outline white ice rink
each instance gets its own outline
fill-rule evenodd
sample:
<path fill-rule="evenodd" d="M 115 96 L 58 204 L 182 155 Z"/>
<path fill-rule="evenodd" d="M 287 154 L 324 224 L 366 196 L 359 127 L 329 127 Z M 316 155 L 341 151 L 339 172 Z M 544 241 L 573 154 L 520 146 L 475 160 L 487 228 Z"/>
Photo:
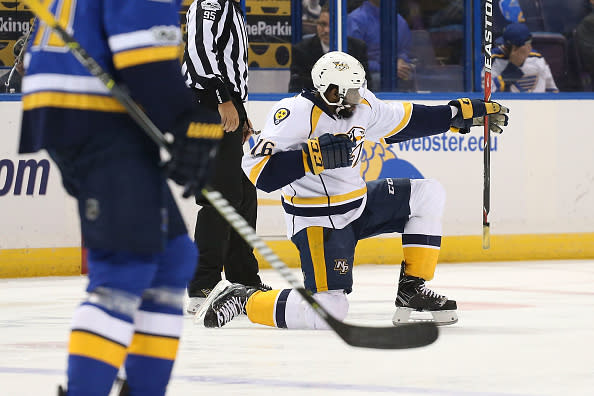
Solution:
<path fill-rule="evenodd" d="M 556 395 L 594 395 L 594 261 L 543 261 L 535 262 L 440 264 L 430 287 L 458 301 L 459 321 L 456 325 L 441 328 L 438 342 L 425 348 L 395 351 L 372 350 L 349 347 L 331 331 L 302 331 L 273 329 L 251 324 L 244 315 L 221 329 L 207 329 L 194 325 L 191 317 L 187 316 L 178 359 L 167 395 L 206 395 L 456 395 L 467 396 Z M 86 277 L 0 280 L 0 396 L 28 395 L 32 396 L 55 395 L 57 384 L 64 381 L 67 343 L 70 317 L 83 296 Z M 354 269 L 355 284 L 348 321 L 373 325 L 390 325 L 394 308 L 395 280 L 400 266 L 359 266 Z M 272 270 L 261 271 L 263 280 L 277 288 L 286 287 L 286 283 Z"/>

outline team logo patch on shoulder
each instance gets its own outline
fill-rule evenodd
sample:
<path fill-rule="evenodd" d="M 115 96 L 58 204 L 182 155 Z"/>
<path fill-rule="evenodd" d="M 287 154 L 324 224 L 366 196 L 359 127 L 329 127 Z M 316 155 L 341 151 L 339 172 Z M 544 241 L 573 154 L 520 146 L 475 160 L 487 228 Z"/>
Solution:
<path fill-rule="evenodd" d="M 201 7 L 203 10 L 210 11 L 220 11 L 221 7 L 219 3 L 215 0 L 205 0 L 201 2 Z"/>
<path fill-rule="evenodd" d="M 161 43 L 170 43 L 177 44 L 181 39 L 181 35 L 180 30 L 174 27 L 164 26 L 156 26 L 150 29 L 150 30 L 155 40 Z"/>
<path fill-rule="evenodd" d="M 274 115 L 274 124 L 277 125 L 282 121 L 288 117 L 290 113 L 289 109 L 285 108 L 281 108 L 277 110 Z"/>

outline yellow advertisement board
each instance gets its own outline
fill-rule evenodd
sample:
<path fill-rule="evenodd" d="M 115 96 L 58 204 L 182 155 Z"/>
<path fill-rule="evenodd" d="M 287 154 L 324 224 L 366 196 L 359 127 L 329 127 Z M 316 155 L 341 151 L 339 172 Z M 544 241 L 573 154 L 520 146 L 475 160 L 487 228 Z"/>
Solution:
<path fill-rule="evenodd" d="M 26 34 L 30 28 L 34 20 L 34 16 L 30 10 L 26 7 L 22 1 L 0 1 L 0 66 L 13 66 L 15 59 L 13 52 L 13 48 L 15 43 L 21 36 Z"/>
<path fill-rule="evenodd" d="M 291 0 L 246 0 L 246 26 L 249 43 L 248 61 L 250 67 L 273 68 L 289 68 L 291 60 L 291 40 L 292 36 L 291 15 Z"/>

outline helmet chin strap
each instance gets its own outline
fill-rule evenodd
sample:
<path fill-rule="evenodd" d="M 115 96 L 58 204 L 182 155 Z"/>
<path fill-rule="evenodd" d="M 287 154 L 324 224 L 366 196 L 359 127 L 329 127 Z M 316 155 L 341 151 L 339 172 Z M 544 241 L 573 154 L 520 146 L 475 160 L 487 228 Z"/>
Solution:
<path fill-rule="evenodd" d="M 344 102 L 344 98 L 339 95 L 339 100 L 336 102 L 330 102 L 327 98 L 325 94 L 326 93 L 320 93 L 320 95 L 325 103 L 330 106 L 336 106 L 335 114 L 339 115 L 343 115 L 339 113 L 344 110 L 350 110 L 352 106 L 349 104 L 345 104 Z"/>
<path fill-rule="evenodd" d="M 326 96 L 324 91 L 324 93 L 317 91 L 321 94 L 320 95 L 325 103 L 331 106 L 341 106 L 343 101 L 343 99 L 339 94 L 339 98 L 337 102 L 330 102 Z M 327 87 L 326 91 L 328 89 Z"/>

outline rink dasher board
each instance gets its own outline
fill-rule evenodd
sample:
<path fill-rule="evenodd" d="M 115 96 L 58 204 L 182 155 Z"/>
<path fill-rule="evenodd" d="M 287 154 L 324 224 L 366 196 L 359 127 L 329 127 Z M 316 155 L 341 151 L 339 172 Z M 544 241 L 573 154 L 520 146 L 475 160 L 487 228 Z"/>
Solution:
<path fill-rule="evenodd" d="M 400 177 L 398 163 L 413 167 L 425 178 L 438 179 L 446 190 L 447 198 L 443 220 L 443 240 L 440 262 L 584 258 L 594 258 L 594 161 L 592 155 L 594 137 L 588 123 L 581 121 L 594 105 L 594 100 L 508 100 L 501 102 L 510 108 L 510 125 L 492 143 L 494 150 L 491 154 L 491 220 L 492 248 L 486 251 L 481 249 L 482 159 L 480 127 L 468 135 L 447 134 L 396 145 L 375 147 L 368 143 L 366 161 L 362 164 L 368 181 L 378 177 Z M 63 189 L 58 169 L 45 152 L 32 155 L 17 155 L 21 110 L 21 101 L 0 102 L 0 121 L 3 132 L 0 136 L 0 277 L 9 277 L 80 274 L 85 271 L 76 203 Z M 259 191 L 258 232 L 290 266 L 299 266 L 296 250 L 286 236 L 279 191 L 268 194 Z M 360 242 L 355 261 L 364 263 L 393 264 L 401 260 L 400 237 L 395 234 Z M 250 101 L 247 110 L 256 130 L 262 128 L 274 101 Z M 189 229 L 193 230 L 198 207 L 193 200 L 182 200 L 180 188 L 172 186 Z M 416 102 L 431 105 L 445 103 L 441 101 Z"/>

